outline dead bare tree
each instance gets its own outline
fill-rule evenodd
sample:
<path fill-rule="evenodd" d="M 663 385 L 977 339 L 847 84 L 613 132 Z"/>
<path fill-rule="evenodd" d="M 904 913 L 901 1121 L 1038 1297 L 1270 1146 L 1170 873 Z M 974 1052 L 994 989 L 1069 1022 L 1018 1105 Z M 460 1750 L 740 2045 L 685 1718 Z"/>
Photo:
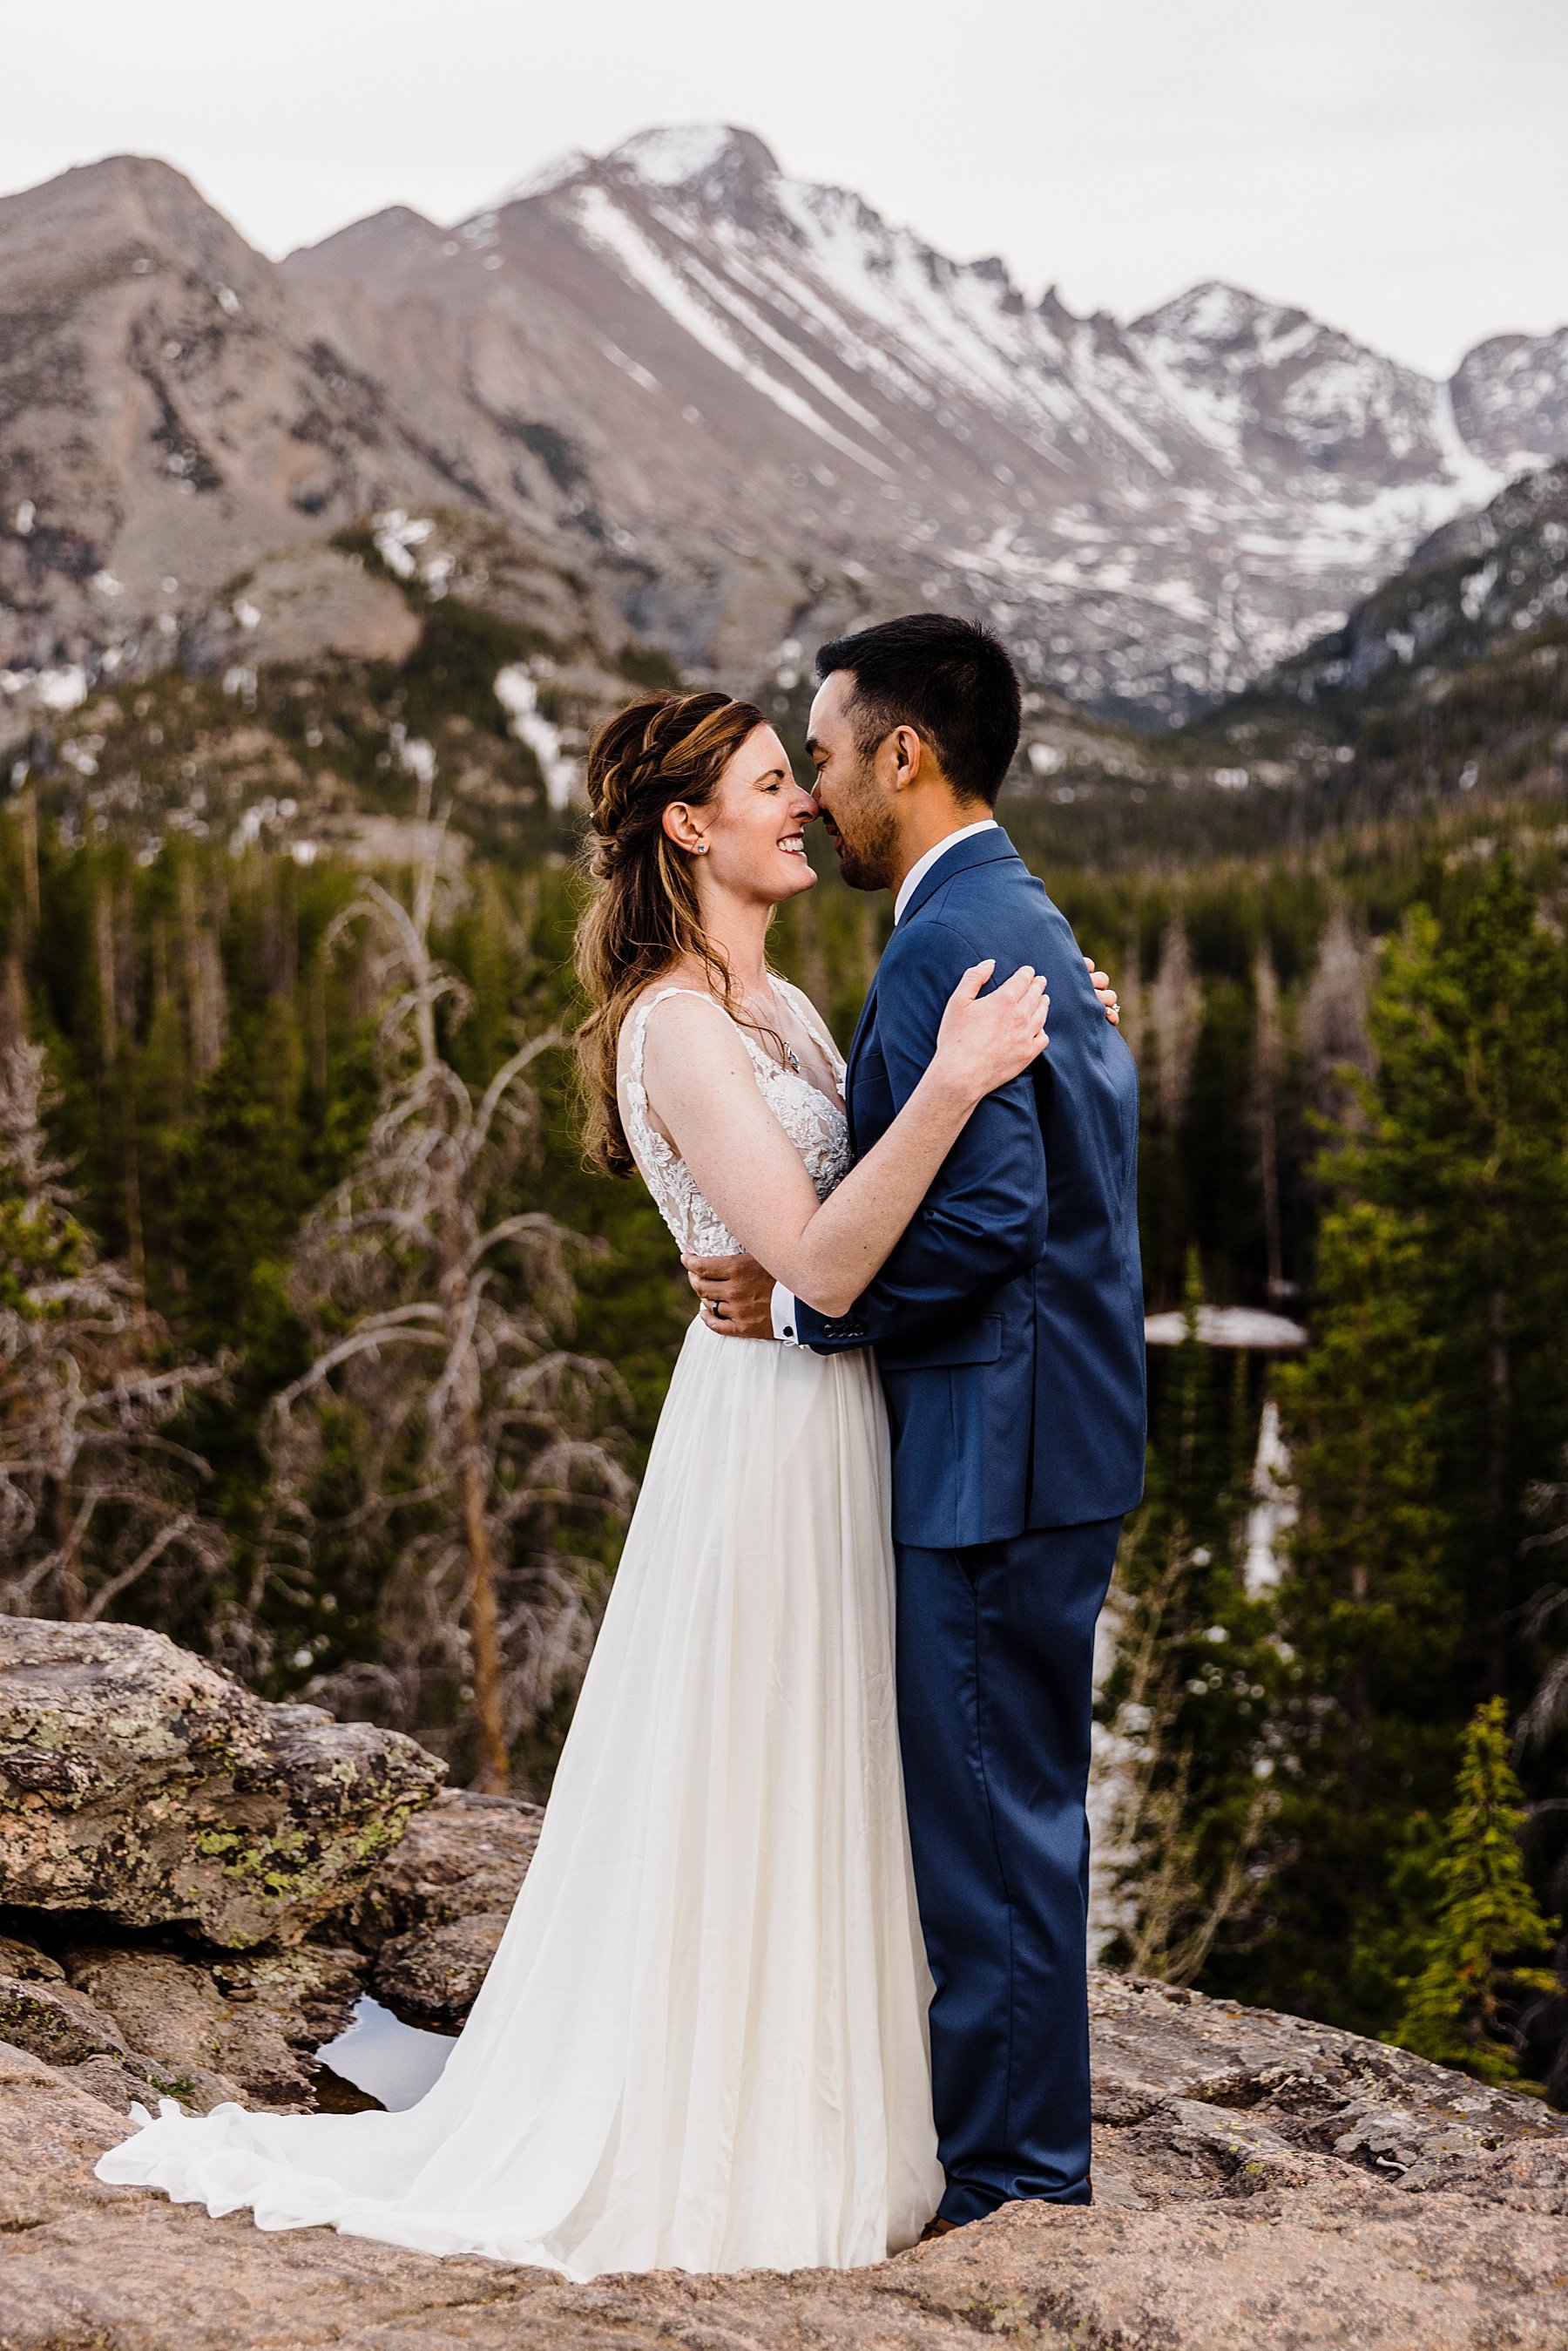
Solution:
<path fill-rule="evenodd" d="M 558 1344 L 572 1302 L 571 1257 L 591 1246 L 539 1210 L 501 1213 L 540 1107 L 527 1073 L 563 1040 L 554 1028 L 520 1044 L 476 1097 L 443 1052 L 441 1031 L 460 1022 L 469 1003 L 463 983 L 434 958 L 429 943 L 438 885 L 439 835 L 415 872 L 410 905 L 370 879 L 330 929 L 325 950 L 357 925 L 368 938 L 381 1000 L 382 1083 L 377 1118 L 350 1177 L 306 1221 L 295 1248 L 291 1291 L 317 1346 L 309 1370 L 275 1399 L 275 1457 L 284 1499 L 302 1541 L 343 1541 L 363 1560 L 391 1561 L 379 1592 L 380 1656 L 312 1684 L 312 1693 L 340 1706 L 369 1705 L 442 1742 L 431 1677 L 472 1697 L 478 1788 L 497 1792 L 509 1784 L 511 1743 L 587 1663 L 603 1564 L 572 1554 L 562 1526 L 625 1514 L 633 1485 L 594 1426 L 618 1384 L 608 1367 Z M 350 1433 L 352 1506 L 330 1526 L 311 1499 L 322 1468 L 324 1430 L 346 1416 Z"/>
<path fill-rule="evenodd" d="M 1169 925 L 1162 939 L 1156 981 L 1148 992 L 1146 1021 L 1155 1049 L 1155 1093 L 1163 1129 L 1168 1138 L 1176 1136 L 1186 1115 L 1204 1008 L 1203 989 L 1193 963 L 1185 929 L 1178 920 Z"/>
<path fill-rule="evenodd" d="M 1251 1107 L 1257 1146 L 1257 1165 L 1262 1203 L 1269 1298 L 1276 1302 L 1289 1294 L 1283 1272 L 1279 1153 L 1280 1092 L 1284 1064 L 1278 977 L 1267 943 L 1260 946 L 1254 963 L 1254 1068 Z"/>
<path fill-rule="evenodd" d="M 140 1602 L 158 1587 L 161 1622 L 179 1619 L 194 1590 L 208 1587 L 228 1556 L 223 1530 L 202 1514 L 196 1498 L 208 1464 L 167 1432 L 193 1393 L 221 1379 L 217 1365 L 169 1363 L 167 1335 L 133 1280 L 118 1264 L 99 1260 L 47 1141 L 45 1121 L 53 1102 L 43 1049 L 24 1040 L 0 1051 L 0 1611 L 97 1621 L 134 1588 Z"/>
<path fill-rule="evenodd" d="M 1310 1100 L 1321 1115 L 1338 1116 L 1349 1110 L 1355 1097 L 1347 1081 L 1353 1072 L 1368 1073 L 1374 1065 L 1367 1024 L 1368 1007 L 1377 963 L 1377 948 L 1356 935 L 1344 904 L 1336 904 L 1321 938 L 1315 967 L 1301 1006 L 1300 1035 Z"/>

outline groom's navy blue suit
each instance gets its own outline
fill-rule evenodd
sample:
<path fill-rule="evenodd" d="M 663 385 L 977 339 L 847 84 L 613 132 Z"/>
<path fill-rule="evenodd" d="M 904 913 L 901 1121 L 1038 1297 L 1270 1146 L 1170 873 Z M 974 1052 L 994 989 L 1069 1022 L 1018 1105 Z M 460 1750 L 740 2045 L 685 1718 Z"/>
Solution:
<path fill-rule="evenodd" d="M 1083 2202 L 1089 2194 L 1090 2124 L 1085 1969 L 1086 1824 L 1093 1639 L 1124 1513 L 1140 1499 L 1145 1440 L 1143 1302 L 1136 1210 L 1137 1082 L 1131 1053 L 1105 1019 L 1069 925 L 999 829 L 959 841 L 929 869 L 899 920 L 868 996 L 850 1053 L 846 1091 L 854 1144 L 862 1153 L 881 1136 L 930 1062 L 945 1003 L 965 968 L 991 956 L 1000 980 L 1026 962 L 1048 977 L 1050 1049 L 1035 1070 L 989 1097 L 976 1111 L 901 1241 L 850 1314 L 834 1321 L 797 1303 L 799 1341 L 821 1351 L 876 1343 L 892 1426 L 899 1724 L 919 1907 L 936 1990 L 930 2015 L 935 2110 L 947 2184 L 942 2217 L 965 2222 L 1017 2196 Z"/>

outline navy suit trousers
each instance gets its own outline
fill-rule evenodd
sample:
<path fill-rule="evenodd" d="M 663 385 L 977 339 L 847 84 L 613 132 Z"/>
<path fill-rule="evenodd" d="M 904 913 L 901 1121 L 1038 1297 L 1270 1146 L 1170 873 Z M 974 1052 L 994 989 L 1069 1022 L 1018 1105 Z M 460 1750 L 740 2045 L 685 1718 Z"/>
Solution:
<path fill-rule="evenodd" d="M 1090 1749 L 1094 1631 L 1115 1562 L 1120 1517 L 948 1551 L 897 1545 L 897 1656 L 899 1729 L 919 1912 L 936 1990 L 930 2014 L 935 2117 L 947 2183 L 940 2217 L 964 2224 L 1019 2197 L 1080 2204 L 1090 2200 L 1090 2094 L 1086 1995 L 1087 1826 L 1085 1807 Z"/>

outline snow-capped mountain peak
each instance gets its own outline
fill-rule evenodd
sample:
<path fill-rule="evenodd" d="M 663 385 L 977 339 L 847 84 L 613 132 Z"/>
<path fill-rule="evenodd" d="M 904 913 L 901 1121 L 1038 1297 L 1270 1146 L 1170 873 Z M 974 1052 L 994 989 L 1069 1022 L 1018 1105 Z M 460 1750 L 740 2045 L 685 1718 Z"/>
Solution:
<path fill-rule="evenodd" d="M 765 143 L 753 132 L 720 122 L 654 128 L 636 134 L 610 152 L 605 160 L 607 167 L 628 172 L 649 188 L 706 191 L 731 183 L 737 177 L 777 177 L 779 165 Z"/>
<path fill-rule="evenodd" d="M 998 256 L 958 262 L 880 216 L 854 192 L 790 177 L 756 134 L 728 124 L 653 128 L 540 188 L 524 204 L 535 249 L 546 215 L 579 303 L 605 321 L 597 344 L 624 384 L 701 419 L 709 465 L 732 481 L 750 524 L 783 498 L 774 532 L 864 569 L 868 541 L 882 566 L 919 578 L 922 596 L 980 605 L 1012 634 L 1033 632 L 1040 680 L 1115 708 L 1174 711 L 1235 684 L 1305 641 L 1449 515 L 1500 486 L 1517 456 L 1472 445 L 1456 425 L 1447 390 L 1302 311 L 1218 280 L 1201 282 L 1131 323 L 1074 317 L 1054 293 L 1029 304 Z M 818 506 L 798 493 L 812 479 L 836 492 Z M 1504 409 L 1526 377 L 1511 357 Z M 644 407 L 623 429 L 659 428 Z"/>
<path fill-rule="evenodd" d="M 1314 323 L 1300 310 L 1286 309 L 1222 280 L 1200 281 L 1133 322 L 1128 330 L 1133 335 L 1218 352 L 1261 347 L 1294 325 Z"/>

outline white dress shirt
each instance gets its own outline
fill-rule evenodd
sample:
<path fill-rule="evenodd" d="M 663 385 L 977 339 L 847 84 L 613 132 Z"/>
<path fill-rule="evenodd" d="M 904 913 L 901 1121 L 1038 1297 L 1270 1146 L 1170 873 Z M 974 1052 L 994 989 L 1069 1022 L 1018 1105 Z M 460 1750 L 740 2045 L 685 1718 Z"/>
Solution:
<path fill-rule="evenodd" d="M 896 896 L 894 914 L 895 928 L 899 922 L 915 893 L 931 868 L 954 846 L 990 829 L 997 829 L 997 819 L 987 817 L 954 831 L 924 852 L 906 876 Z M 783 1343 L 798 1345 L 795 1297 L 783 1284 L 775 1283 L 772 1296 L 771 1313 L 774 1337 Z"/>
<path fill-rule="evenodd" d="M 971 823 L 947 835 L 922 854 L 906 876 L 897 893 L 894 914 L 895 927 L 898 924 L 919 884 L 933 866 L 956 845 L 988 830 L 998 829 L 998 820 L 992 816 Z"/>

